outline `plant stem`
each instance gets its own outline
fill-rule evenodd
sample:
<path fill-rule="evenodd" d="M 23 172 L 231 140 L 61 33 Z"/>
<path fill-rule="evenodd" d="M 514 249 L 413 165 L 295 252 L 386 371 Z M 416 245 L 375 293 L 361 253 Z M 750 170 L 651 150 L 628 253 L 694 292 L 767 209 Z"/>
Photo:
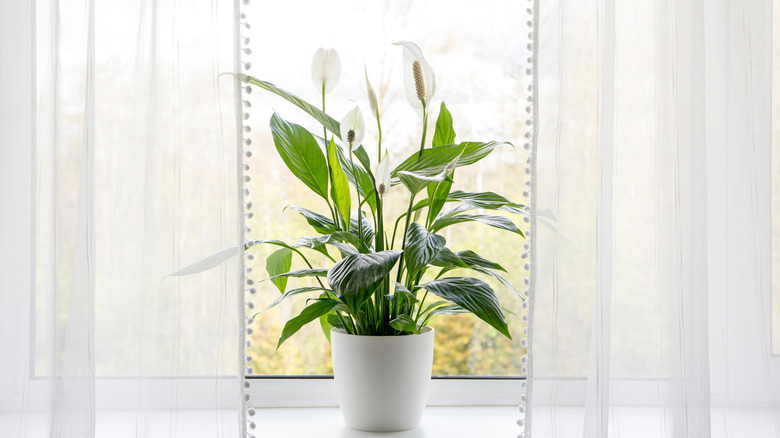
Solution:
<path fill-rule="evenodd" d="M 427 132 L 427 123 L 428 115 L 426 109 L 426 103 L 424 99 L 421 100 L 423 111 L 423 127 L 421 143 L 419 152 L 418 157 L 418 162 L 422 157 L 422 153 L 425 145 L 425 141 Z"/>
<path fill-rule="evenodd" d="M 406 238 L 407 233 L 410 223 L 411 216 L 411 212 L 416 194 L 412 194 L 410 197 L 410 200 L 407 212 L 402 243 L 402 252 L 405 248 Z M 405 256 L 403 253 L 400 261 L 399 266 L 398 273 L 396 281 L 400 283 L 401 281 Z"/>
<path fill-rule="evenodd" d="M 428 292 L 427 288 L 424 295 L 422 299 L 420 302 L 418 309 L 417 317 L 415 319 L 415 326 L 416 326 L 418 322 L 422 312 L 424 303 L 428 293 Z"/>
<path fill-rule="evenodd" d="M 358 221 L 358 238 L 361 243 L 366 244 L 363 240 L 362 223 L 361 205 L 360 198 L 360 192 L 356 188 L 356 192 L 358 203 L 358 209 L 357 213 Z M 353 172 L 356 174 L 358 173 L 355 171 L 356 165 L 355 167 L 352 151 L 352 146 L 350 143 L 349 148 L 349 157 L 353 168 Z"/>

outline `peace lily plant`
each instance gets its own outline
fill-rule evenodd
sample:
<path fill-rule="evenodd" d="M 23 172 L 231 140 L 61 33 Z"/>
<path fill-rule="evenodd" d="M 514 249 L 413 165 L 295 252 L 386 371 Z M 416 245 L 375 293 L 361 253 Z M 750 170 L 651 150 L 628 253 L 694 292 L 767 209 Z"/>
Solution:
<path fill-rule="evenodd" d="M 382 132 L 378 100 L 365 71 L 368 103 L 378 130 L 378 140 L 375 145 L 378 164 L 374 167 L 365 149 L 365 120 L 358 105 L 338 121 L 325 113 L 326 95 L 339 83 L 341 63 L 335 49 L 319 49 L 313 58 L 311 73 L 314 84 L 321 96 L 321 106 L 317 107 L 270 83 L 251 76 L 243 76 L 243 80 L 276 94 L 295 104 L 323 126 L 322 137 L 273 113 L 270 126 L 276 149 L 291 173 L 325 201 L 329 211 L 317 212 L 303 207 L 290 207 L 302 215 L 316 234 L 290 244 L 277 240 L 255 240 L 246 245 L 266 244 L 281 247 L 267 258 L 266 267 L 271 280 L 281 294 L 259 314 L 296 295 L 313 294 L 304 310 L 285 324 L 276 348 L 307 324 L 319 319 L 327 336 L 334 327 L 352 335 L 394 336 L 418 334 L 434 315 L 472 313 L 507 337 L 511 338 L 502 308 L 493 289 L 482 280 L 469 276 L 447 276 L 452 270 L 461 268 L 493 277 L 521 297 L 514 288 L 499 272 L 504 270 L 500 265 L 470 250 L 452 251 L 440 233 L 444 228 L 467 222 L 478 222 L 524 237 L 522 231 L 505 216 L 478 213 L 473 210 L 497 210 L 524 215 L 523 206 L 495 193 L 452 190 L 456 168 L 476 163 L 505 142 L 456 142 L 450 113 L 442 101 L 431 143 L 426 142 L 428 116 L 436 88 L 436 76 L 418 46 L 411 42 L 399 42 L 403 49 L 404 84 L 409 102 L 423 120 L 419 149 L 391 170 L 389 153 L 382 145 Z M 393 221 L 385 222 L 384 199 L 390 189 L 399 185 L 406 189 L 409 200 L 407 210 Z M 316 279 L 317 286 L 287 289 L 289 277 L 310 277 Z M 313 266 L 303 252 L 303 248 L 319 252 L 328 260 L 329 266 Z M 300 257 L 309 269 L 291 270 L 293 256 Z"/>

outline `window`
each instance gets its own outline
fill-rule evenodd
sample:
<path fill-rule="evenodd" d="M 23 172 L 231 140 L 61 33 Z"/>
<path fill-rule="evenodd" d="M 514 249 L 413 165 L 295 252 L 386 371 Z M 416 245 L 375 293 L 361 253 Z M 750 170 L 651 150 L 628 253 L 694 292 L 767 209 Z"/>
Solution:
<path fill-rule="evenodd" d="M 445 101 L 454 118 L 456 141 L 481 139 L 511 141 L 516 147 L 504 146 L 476 166 L 458 170 L 453 190 L 495 191 L 518 203 L 528 203 L 525 169 L 528 152 L 523 146 L 528 129 L 529 57 L 527 33 L 518 30 L 529 17 L 519 2 L 498 0 L 478 5 L 445 1 L 427 2 L 346 2 L 335 5 L 323 2 L 298 0 L 273 4 L 251 5 L 243 9 L 251 26 L 241 33 L 250 40 L 251 55 L 243 56 L 252 66 L 248 73 L 268 81 L 313 103 L 320 101 L 309 75 L 311 57 L 320 46 L 334 47 L 340 54 L 343 74 L 335 90 L 327 95 L 327 112 L 339 121 L 355 102 L 366 102 L 363 63 L 379 97 L 382 116 L 383 143 L 391 152 L 391 168 L 417 149 L 421 122 L 405 98 L 400 64 L 401 49 L 391 44 L 402 39 L 418 42 L 437 75 L 437 89 L 429 121 L 428 139 L 432 136 L 440 102 Z M 284 206 L 293 205 L 327 207 L 288 172 L 273 146 L 267 123 L 274 109 L 284 117 L 317 132 L 318 126 L 296 107 L 260 89 L 249 94 L 252 150 L 249 190 L 255 200 L 251 218 L 247 219 L 248 239 L 278 239 L 291 243 L 312 232 L 304 220 L 292 211 L 281 212 Z M 495 280 L 484 278 L 498 294 L 504 306 L 516 315 L 507 315 L 514 341 L 508 340 L 471 315 L 441 316 L 431 322 L 437 331 L 433 375 L 450 376 L 521 376 L 526 345 L 520 342 L 526 325 L 521 316 L 526 313 L 521 300 Z M 306 297 L 298 296 L 257 317 L 246 353 L 254 358 L 250 364 L 255 375 L 331 375 L 330 348 L 317 324 L 308 325 L 276 351 L 276 343 L 284 323 L 302 309 Z M 443 233 L 453 251 L 469 248 L 505 266 L 508 279 L 521 294 L 527 279 L 524 239 L 478 224 L 452 228 Z M 257 292 L 252 299 L 256 311 L 271 302 L 280 293 L 266 279 L 264 260 L 275 248 L 257 247 L 250 249 L 252 259 L 247 261 Z M 400 187 L 391 190 L 386 199 L 386 218 L 395 217 L 408 203 L 407 193 Z M 375 126 L 367 121 L 367 143 L 374 144 Z M 511 218 L 524 230 L 528 228 L 522 217 L 514 214 Z M 291 278 L 289 284 L 308 286 L 307 282 Z M 294 17 L 295 26 L 277 17 Z M 375 165 L 375 152 L 369 150 Z"/>

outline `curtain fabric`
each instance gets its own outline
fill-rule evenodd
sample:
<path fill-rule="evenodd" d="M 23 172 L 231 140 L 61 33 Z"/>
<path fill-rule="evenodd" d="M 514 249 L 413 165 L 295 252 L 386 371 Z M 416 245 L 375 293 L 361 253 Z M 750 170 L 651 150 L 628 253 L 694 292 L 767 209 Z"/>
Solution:
<path fill-rule="evenodd" d="M 560 0 L 538 3 L 539 44 L 537 62 L 539 104 L 536 181 L 535 287 L 532 308 L 530 383 L 524 433 L 526 437 L 780 437 L 780 357 L 772 355 L 771 292 L 771 220 L 770 216 L 773 4 L 768 0 L 643 0 L 627 2 L 612 0 Z"/>
<path fill-rule="evenodd" d="M 30 170 L 32 212 L 2 212 L 30 217 L 32 242 L 17 242 L 19 254 L 31 252 L 26 269 L 30 288 L 3 289 L 0 377 L 0 437 L 236 437 L 242 429 L 240 387 L 243 376 L 243 348 L 237 334 L 242 326 L 243 264 L 239 256 L 209 271 L 187 276 L 168 276 L 196 259 L 234 245 L 238 256 L 242 211 L 240 188 L 240 125 L 236 117 L 240 91 L 236 76 L 221 74 L 238 71 L 237 37 L 238 7 L 234 0 L 152 1 L 39 0 L 33 10 L 36 77 L 34 153 L 19 165 Z M 14 144 L 2 144 L 3 159 L 19 158 Z M 13 254 L 14 248 L 6 247 L 3 255 Z"/>

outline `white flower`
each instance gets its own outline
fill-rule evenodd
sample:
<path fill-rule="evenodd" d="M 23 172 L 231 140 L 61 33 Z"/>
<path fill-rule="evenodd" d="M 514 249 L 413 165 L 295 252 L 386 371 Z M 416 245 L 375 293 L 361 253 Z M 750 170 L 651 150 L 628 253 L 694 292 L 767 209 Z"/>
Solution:
<path fill-rule="evenodd" d="M 353 151 L 361 145 L 365 134 L 365 128 L 363 116 L 358 106 L 355 106 L 355 108 L 347 113 L 343 119 L 340 126 L 340 132 L 342 141 Z"/>
<path fill-rule="evenodd" d="M 312 79 L 318 92 L 322 93 L 324 87 L 324 92 L 327 93 L 334 89 L 339 81 L 341 73 L 341 62 L 338 54 L 335 49 L 325 48 L 319 48 L 312 59 L 311 70 Z"/>
<path fill-rule="evenodd" d="M 374 116 L 379 119 L 378 99 L 374 90 L 370 83 L 365 66 L 364 64 L 364 70 L 366 83 L 367 93 L 368 98 L 371 111 Z"/>
<path fill-rule="evenodd" d="M 403 46 L 403 68 L 405 91 L 410 104 L 422 115 L 422 104 L 421 100 L 424 99 L 427 107 L 429 107 L 430 102 L 435 93 L 435 75 L 432 69 L 425 59 L 419 47 L 415 43 L 402 41 L 395 44 Z"/>
<path fill-rule="evenodd" d="M 379 195 L 382 196 L 390 190 L 391 186 L 391 176 L 389 164 L 389 155 L 386 150 L 384 157 L 382 158 L 377 166 L 376 171 L 377 180 L 376 182 L 377 186 L 376 188 Z"/>

